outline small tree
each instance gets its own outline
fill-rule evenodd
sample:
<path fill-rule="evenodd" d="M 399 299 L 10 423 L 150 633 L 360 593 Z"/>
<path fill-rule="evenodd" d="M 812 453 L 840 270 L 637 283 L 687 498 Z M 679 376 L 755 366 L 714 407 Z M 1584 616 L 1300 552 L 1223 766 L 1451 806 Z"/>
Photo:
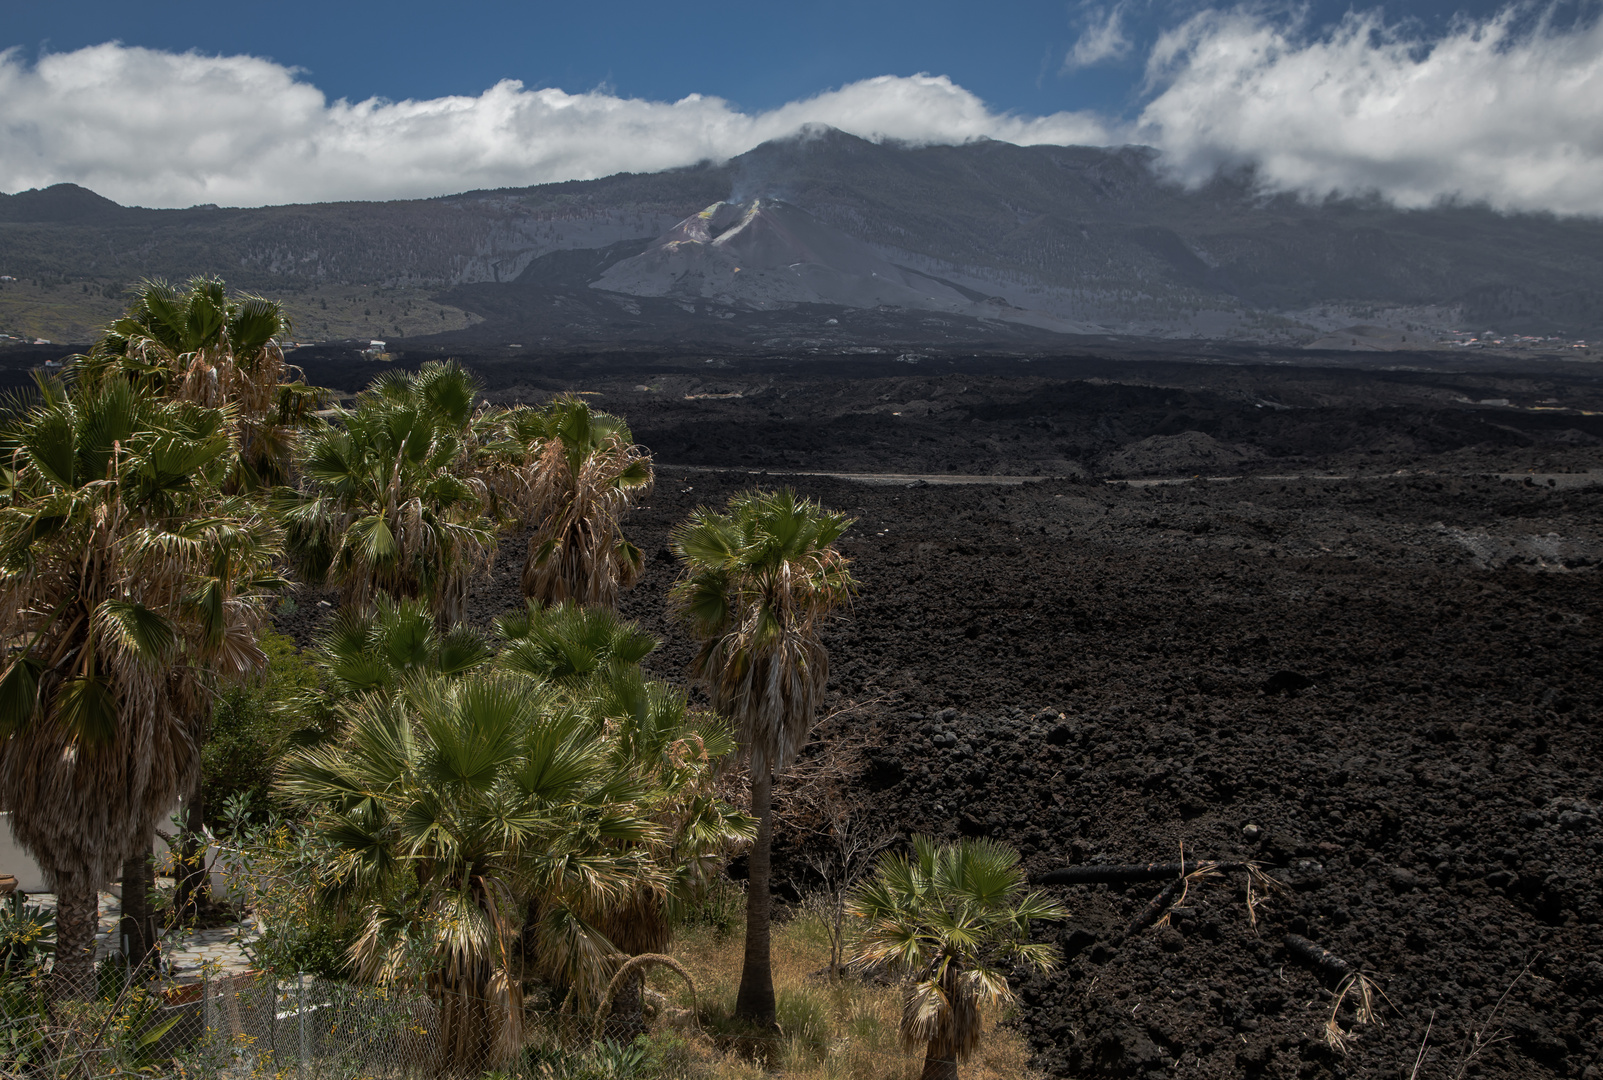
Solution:
<path fill-rule="evenodd" d="M 1065 918 L 1066 909 L 1042 893 L 1025 891 L 1025 878 L 1013 849 L 986 839 L 966 839 L 955 845 L 939 846 L 928 836 L 913 837 L 914 857 L 897 854 L 883 856 L 875 875 L 852 892 L 849 910 L 866 923 L 850 963 L 860 969 L 883 965 L 911 976 L 899 1029 L 904 1047 L 910 1051 L 922 1044 L 927 1048 L 922 1080 L 957 1080 L 957 1062 L 969 1058 L 981 1039 L 980 1007 L 1013 999 L 1006 972 L 1018 964 L 1043 972 L 1056 967 L 1056 948 L 1028 940 L 1031 920 Z"/>
<path fill-rule="evenodd" d="M 819 878 L 819 887 L 804 898 L 804 905 L 820 917 L 830 941 L 830 978 L 835 979 L 841 975 L 847 935 L 848 903 L 853 886 L 872 870 L 876 857 L 896 840 L 896 834 L 884 818 L 875 816 L 869 806 L 833 790 L 825 793 L 820 807 L 821 819 L 814 840 L 805 857 L 807 864 Z"/>
<path fill-rule="evenodd" d="M 706 681 L 714 707 L 733 722 L 750 767 L 752 813 L 760 823 L 750 856 L 745 955 L 735 1014 L 745 1020 L 772 1027 L 776 1008 L 770 952 L 770 868 L 773 775 L 792 761 L 808 737 L 827 685 L 828 655 L 820 637 L 822 619 L 848 600 L 855 586 L 844 557 L 832 546 L 852 521 L 846 515 L 828 510 L 788 489 L 777 492 L 746 491 L 731 498 L 726 514 L 699 507 L 673 535 L 672 544 L 685 569 L 672 595 L 679 612 L 702 643 L 694 664 L 695 673 Z"/>
<path fill-rule="evenodd" d="M 716 797 L 716 782 L 724 760 L 737 749 L 730 727 L 714 714 L 690 709 L 683 690 L 645 678 L 638 665 L 660 643 L 611 609 L 564 602 L 544 608 L 531 599 L 524 609 L 495 620 L 497 632 L 510 642 L 495 661 L 497 667 L 537 678 L 554 689 L 562 700 L 579 704 L 608 739 L 616 769 L 650 783 L 650 792 L 641 805 L 663 832 L 644 849 L 662 876 L 641 878 L 628 893 L 590 916 L 623 955 L 659 953 L 670 943 L 676 916 L 699 899 L 735 841 L 750 839 L 757 824 Z M 642 1024 L 643 969 L 636 967 L 626 974 L 612 1005 L 612 1016 L 626 1024 Z"/>
<path fill-rule="evenodd" d="M 533 941 L 536 971 L 592 991 L 606 985 L 611 944 L 584 916 L 631 891 L 652 870 L 639 845 L 655 840 L 661 829 L 640 812 L 648 787 L 613 768 L 606 744 L 583 711 L 559 704 L 551 690 L 516 675 L 481 671 L 454 679 L 411 677 L 394 694 L 367 693 L 349 707 L 350 723 L 341 744 L 298 750 L 284 764 L 280 791 L 306 810 L 335 853 L 322 888 L 328 901 L 344 903 L 362 925 L 350 958 L 359 977 L 379 984 L 424 985 L 440 1003 L 443 1067 L 499 1067 L 521 1048 L 524 942 Z M 540 913 L 530 933 L 520 933 L 528 904 Z"/>

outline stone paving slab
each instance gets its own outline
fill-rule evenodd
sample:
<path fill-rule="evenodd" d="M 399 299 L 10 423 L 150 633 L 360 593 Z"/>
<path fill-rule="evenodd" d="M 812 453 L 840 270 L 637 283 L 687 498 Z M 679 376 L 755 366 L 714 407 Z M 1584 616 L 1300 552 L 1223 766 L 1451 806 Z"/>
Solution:
<path fill-rule="evenodd" d="M 163 960 L 169 971 L 180 983 L 199 981 L 204 967 L 210 965 L 215 974 L 234 975 L 253 970 L 243 947 L 260 935 L 254 919 L 248 917 L 240 923 L 228 926 L 198 930 L 184 929 L 164 935 L 162 943 Z M 121 914 L 119 896 L 102 890 L 99 894 L 96 961 L 121 951 L 118 929 Z M 48 893 L 29 893 L 24 902 L 49 911 L 56 909 L 57 897 Z M 158 879 L 158 891 L 162 891 L 163 879 Z"/>

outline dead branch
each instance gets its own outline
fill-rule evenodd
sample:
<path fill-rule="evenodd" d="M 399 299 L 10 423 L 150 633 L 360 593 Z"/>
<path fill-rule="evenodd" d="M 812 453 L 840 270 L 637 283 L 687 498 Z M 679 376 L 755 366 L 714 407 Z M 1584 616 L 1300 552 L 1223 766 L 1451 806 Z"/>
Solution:
<path fill-rule="evenodd" d="M 1419 1050 L 1409 1076 L 1409 1080 L 1418 1080 L 1419 1072 L 1424 1063 L 1430 1036 L 1433 1028 L 1436 1011 L 1433 1009 Z"/>
<path fill-rule="evenodd" d="M 1158 920 L 1178 898 L 1185 889 L 1186 881 L 1185 877 L 1177 877 L 1166 885 L 1132 921 L 1123 933 L 1126 938 L 1133 937 Z"/>
<path fill-rule="evenodd" d="M 1454 1074 L 1453 1080 L 1461 1080 L 1467 1073 L 1472 1062 L 1491 1045 L 1510 1039 L 1510 1035 L 1500 1035 L 1502 1024 L 1502 1010 L 1514 988 L 1530 971 L 1539 958 L 1539 954 L 1532 957 L 1504 991 L 1488 1015 L 1486 1020 L 1472 1035 L 1467 1053 Z"/>
<path fill-rule="evenodd" d="M 691 994 L 693 1012 L 697 1009 L 696 998 L 697 994 L 695 982 L 689 972 L 674 958 L 662 954 L 646 953 L 634 956 L 621 965 L 610 981 L 594 1020 L 593 1039 L 600 1040 L 604 1023 L 611 1010 L 613 999 L 624 979 L 636 970 L 660 965 L 670 968 L 687 983 Z"/>
<path fill-rule="evenodd" d="M 1349 963 L 1305 937 L 1295 934 L 1288 933 L 1284 940 L 1286 947 L 1293 957 L 1304 962 L 1337 984 L 1348 978 L 1356 971 Z"/>

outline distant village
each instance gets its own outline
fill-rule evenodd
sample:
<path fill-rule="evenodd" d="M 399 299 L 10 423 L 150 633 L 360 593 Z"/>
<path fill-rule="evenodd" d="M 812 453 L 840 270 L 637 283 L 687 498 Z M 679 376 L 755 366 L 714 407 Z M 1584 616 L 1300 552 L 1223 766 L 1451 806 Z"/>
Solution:
<path fill-rule="evenodd" d="M 1589 348 L 1587 340 L 1567 339 L 1557 335 L 1541 336 L 1510 334 L 1499 334 L 1495 331 L 1489 330 L 1479 333 L 1464 331 L 1453 331 L 1436 340 L 1438 344 L 1467 348 L 1541 349 L 1566 348 L 1585 350 Z"/>

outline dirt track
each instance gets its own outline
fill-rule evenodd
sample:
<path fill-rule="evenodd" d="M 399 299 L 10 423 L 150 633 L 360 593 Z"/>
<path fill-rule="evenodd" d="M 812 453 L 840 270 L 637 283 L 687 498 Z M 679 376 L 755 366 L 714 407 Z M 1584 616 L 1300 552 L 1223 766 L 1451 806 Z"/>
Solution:
<path fill-rule="evenodd" d="M 859 518 L 844 543 L 863 586 L 852 612 L 831 627 L 832 708 L 868 702 L 836 723 L 871 742 L 858 788 L 867 806 L 903 831 L 997 836 L 1021 847 L 1032 870 L 1087 863 L 1198 857 L 1263 860 L 1290 891 L 1269 897 L 1252 929 L 1240 875 L 1199 885 L 1174 925 L 1121 940 L 1125 926 L 1161 885 L 1060 887 L 1072 920 L 1047 931 L 1069 957 L 1062 972 L 1020 984 L 1018 1022 L 1055 1076 L 1407 1077 L 1434 1015 L 1420 1078 L 1455 1077 L 1477 1027 L 1498 1038 L 1464 1075 L 1543 1078 L 1603 1076 L 1603 763 L 1599 751 L 1603 487 L 1493 476 L 1542 468 L 1571 478 L 1601 464 L 1590 422 L 1574 417 L 1549 440 L 1484 419 L 1377 405 L 1360 415 L 1308 405 L 1301 422 L 1329 451 L 1274 455 L 1272 440 L 1233 442 L 1261 473 L 1350 472 L 1351 478 L 1246 475 L 1230 483 L 1106 484 L 1107 462 L 1151 434 L 1107 400 L 1103 427 L 1124 432 L 1081 460 L 1102 475 L 1007 486 L 867 484 L 814 475 L 782 479 Z M 782 456 L 808 457 L 796 440 L 741 441 L 764 428 L 765 405 L 716 426 L 699 412 L 729 399 L 630 413 L 624 401 L 604 400 L 652 432 L 652 446 L 724 438 L 732 473 L 661 466 L 656 492 L 630 521 L 649 568 L 623 608 L 668 642 L 650 663 L 661 675 L 683 678 L 691 646 L 662 613 L 673 571 L 666 531 L 697 503 L 718 504 Z M 1358 1027 L 1346 1058 L 1322 1042 L 1333 984 L 1289 956 L 1285 933 L 1302 934 L 1369 973 L 1388 998 L 1377 1025 Z M 808 470 L 940 472 L 959 457 L 938 445 L 888 456 L 837 444 Z M 1008 419 L 997 412 L 985 428 L 998 465 L 1045 461 L 1049 440 L 1007 445 Z M 514 602 L 516 547 L 509 544 L 495 583 L 475 599 L 482 618 Z M 1249 398 L 1209 422 L 1219 433 L 1262 421 Z M 779 864 L 801 877 L 781 825 Z"/>

